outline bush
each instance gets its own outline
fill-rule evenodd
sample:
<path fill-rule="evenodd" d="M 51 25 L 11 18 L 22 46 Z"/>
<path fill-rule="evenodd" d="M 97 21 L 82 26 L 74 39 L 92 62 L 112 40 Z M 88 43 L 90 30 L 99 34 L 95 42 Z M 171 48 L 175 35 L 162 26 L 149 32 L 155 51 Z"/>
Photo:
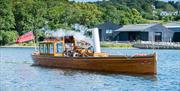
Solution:
<path fill-rule="evenodd" d="M 0 45 L 4 45 L 8 44 L 15 43 L 18 35 L 19 34 L 15 31 L 5 31 L 1 30 L 0 33 Z"/>
<path fill-rule="evenodd" d="M 108 48 L 132 48 L 132 45 L 128 43 L 120 43 L 106 42 L 101 42 L 101 47 Z"/>
<path fill-rule="evenodd" d="M 166 16 L 162 18 L 165 22 L 172 21 L 173 21 L 173 19 L 174 17 L 170 15 L 169 15 L 167 16 Z"/>
<path fill-rule="evenodd" d="M 151 20 L 155 19 L 153 18 L 155 17 L 151 14 L 147 13 L 143 13 L 143 18 Z"/>
<path fill-rule="evenodd" d="M 174 20 L 176 21 L 180 21 L 180 14 L 177 15 L 173 17 L 175 17 Z"/>

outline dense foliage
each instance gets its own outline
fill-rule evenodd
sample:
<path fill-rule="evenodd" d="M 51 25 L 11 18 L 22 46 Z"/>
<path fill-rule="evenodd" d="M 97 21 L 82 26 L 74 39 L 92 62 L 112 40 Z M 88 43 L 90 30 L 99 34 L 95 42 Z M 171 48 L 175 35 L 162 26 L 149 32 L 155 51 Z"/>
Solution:
<path fill-rule="evenodd" d="M 118 10 L 119 6 L 120 6 L 124 7 L 123 10 L 123 11 L 127 12 L 127 9 L 126 11 L 125 7 L 127 7 L 132 10 L 133 8 L 137 10 L 144 19 L 146 19 L 155 20 L 153 19 L 160 20 L 167 19 L 162 16 L 160 16 L 160 13 L 163 11 L 172 12 L 176 12 L 174 11 L 180 10 L 180 1 L 176 2 L 173 1 L 165 2 L 158 0 L 104 0 L 104 2 L 100 2 L 100 1 L 96 3 L 98 5 L 103 8 L 107 6 L 108 5 L 112 5 L 110 6 L 117 8 Z M 175 18 L 175 17 L 179 16 L 177 15 L 178 16 L 173 16 L 173 19 L 171 20 L 179 20 Z"/>
<path fill-rule="evenodd" d="M 68 29 L 70 28 L 72 24 L 78 23 L 84 25 L 88 27 L 92 27 L 96 25 L 107 21 L 111 21 L 117 24 L 127 24 L 146 23 L 148 18 L 149 19 L 161 19 L 167 21 L 174 20 L 178 20 L 180 19 L 179 15 L 175 16 L 172 16 L 160 17 L 159 14 L 153 15 L 154 10 L 158 12 L 165 11 L 173 11 L 180 10 L 180 2 L 165 2 L 154 0 L 105 0 L 101 2 L 81 3 L 76 3 L 71 0 L 72 1 L 64 0 L 0 0 L 0 44 L 2 45 L 15 42 L 17 36 L 25 33 L 29 31 L 33 31 L 36 37 L 37 38 L 38 38 L 43 35 L 41 31 L 40 30 L 46 26 L 46 28 L 52 29 L 63 28 Z M 152 5 L 155 5 L 156 9 L 153 8 Z"/>
<path fill-rule="evenodd" d="M 5 31 L 1 30 L 0 33 L 1 37 L 0 35 L 0 41 L 1 45 L 10 44 L 14 44 L 12 43 L 16 42 L 16 40 L 17 36 L 18 36 L 16 31 Z"/>

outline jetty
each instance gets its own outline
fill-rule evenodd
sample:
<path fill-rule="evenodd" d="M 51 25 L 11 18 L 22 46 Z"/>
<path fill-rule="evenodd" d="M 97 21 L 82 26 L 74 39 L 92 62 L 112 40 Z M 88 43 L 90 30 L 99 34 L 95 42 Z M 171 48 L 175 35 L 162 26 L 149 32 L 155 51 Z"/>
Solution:
<path fill-rule="evenodd" d="M 143 49 L 180 49 L 180 42 L 158 42 L 146 41 L 143 41 L 139 42 L 133 42 L 132 46 L 133 44 L 133 47 Z"/>

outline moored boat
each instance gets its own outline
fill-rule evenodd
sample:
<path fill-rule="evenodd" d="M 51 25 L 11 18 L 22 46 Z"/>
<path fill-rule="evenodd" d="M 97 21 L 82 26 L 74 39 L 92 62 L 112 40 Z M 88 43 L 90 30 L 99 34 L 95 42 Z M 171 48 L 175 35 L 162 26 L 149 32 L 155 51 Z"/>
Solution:
<path fill-rule="evenodd" d="M 63 68 L 78 69 L 82 70 L 99 71 L 104 72 L 119 73 L 138 74 L 150 74 L 152 75 L 157 73 L 156 64 L 156 54 L 141 54 L 129 56 L 117 55 L 111 55 L 107 53 L 104 53 L 100 52 L 100 46 L 98 36 L 97 38 L 98 33 L 95 28 L 93 35 L 94 35 L 94 45 L 95 43 L 94 49 L 87 43 L 83 41 L 79 42 L 72 36 L 66 36 L 59 38 L 53 38 L 44 40 L 43 42 L 39 44 L 39 52 L 36 52 L 32 54 L 32 58 L 34 61 L 34 65 L 49 67 Z"/>

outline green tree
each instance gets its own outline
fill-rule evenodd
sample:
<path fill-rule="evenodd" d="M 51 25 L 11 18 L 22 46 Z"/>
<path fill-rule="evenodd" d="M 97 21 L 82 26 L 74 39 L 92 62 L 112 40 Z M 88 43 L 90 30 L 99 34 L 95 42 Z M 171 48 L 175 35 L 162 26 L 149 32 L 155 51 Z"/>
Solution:
<path fill-rule="evenodd" d="M 45 24 L 45 20 L 46 21 L 44 17 L 45 17 L 46 13 L 46 3 L 41 1 L 33 0 L 14 0 L 14 5 L 13 3 L 14 10 L 15 20 L 16 24 L 15 27 L 19 34 L 21 35 L 29 31 L 33 31 L 35 36 L 36 36 L 36 38 L 40 37 L 38 35 L 39 32 L 38 29 L 42 28 Z"/>
<path fill-rule="evenodd" d="M 11 43 L 15 43 L 18 35 L 16 31 L 0 31 L 0 36 L 1 34 L 0 39 L 0 45 L 11 44 Z"/>
<path fill-rule="evenodd" d="M 9 31 L 13 29 L 14 29 L 15 22 L 14 17 L 12 10 L 13 9 L 12 6 L 12 0 L 0 0 L 0 32 L 2 30 Z"/>
<path fill-rule="evenodd" d="M 175 11 L 175 9 L 171 4 L 161 1 L 157 1 L 156 0 L 155 5 L 157 9 L 161 9 L 165 11 Z"/>
<path fill-rule="evenodd" d="M 165 6 L 163 8 L 164 10 L 169 11 L 175 11 L 175 8 L 170 4 L 165 4 Z"/>
<path fill-rule="evenodd" d="M 75 9 L 79 10 L 81 12 L 80 15 L 81 13 L 80 17 L 79 21 L 80 19 L 80 24 L 87 25 L 88 26 L 92 26 L 96 25 L 100 22 L 99 18 L 100 19 L 102 13 L 99 9 L 95 4 L 85 3 L 86 4 L 82 3 L 76 3 L 78 4 L 74 4 Z"/>
<path fill-rule="evenodd" d="M 176 21 L 180 21 L 180 14 L 179 14 L 175 16 L 174 17 L 175 22 Z"/>
<path fill-rule="evenodd" d="M 179 1 L 175 3 L 174 7 L 178 10 L 180 10 L 180 1 Z"/>
<path fill-rule="evenodd" d="M 46 2 L 47 6 L 47 13 L 45 17 L 48 22 L 48 26 L 52 29 L 60 28 L 64 28 L 67 27 L 64 21 L 63 13 L 65 12 L 66 8 L 70 9 L 70 10 L 74 8 L 70 8 L 71 6 L 66 0 L 62 1 L 64 0 L 55 0 L 52 2 L 51 0 L 47 0 Z"/>
<path fill-rule="evenodd" d="M 145 12 L 152 14 L 153 10 L 152 6 L 150 5 L 152 4 L 145 4 L 141 7 L 143 8 Z"/>
<path fill-rule="evenodd" d="M 28 9 L 27 8 L 28 14 L 29 14 L 31 18 L 30 17 L 31 21 L 30 24 L 32 27 L 33 28 L 29 30 L 33 31 L 37 41 L 37 39 L 38 39 L 41 34 L 41 31 L 38 30 L 42 28 L 46 25 L 45 24 L 46 19 L 44 18 L 46 14 L 46 4 L 44 2 L 38 1 L 33 1 L 32 4 L 31 4 L 27 7 Z"/>
<path fill-rule="evenodd" d="M 140 14 L 136 9 L 132 9 L 132 15 L 133 15 L 131 19 L 132 22 L 130 23 L 134 24 L 139 23 L 143 23 L 144 21 L 144 20 Z"/>

